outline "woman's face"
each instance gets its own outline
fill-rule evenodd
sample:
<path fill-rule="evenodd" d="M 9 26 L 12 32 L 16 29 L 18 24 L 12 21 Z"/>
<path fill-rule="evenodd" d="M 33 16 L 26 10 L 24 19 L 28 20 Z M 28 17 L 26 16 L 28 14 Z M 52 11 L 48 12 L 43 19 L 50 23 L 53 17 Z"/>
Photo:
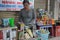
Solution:
<path fill-rule="evenodd" d="M 28 3 L 24 3 L 24 8 L 27 9 L 29 8 L 29 4 Z"/>

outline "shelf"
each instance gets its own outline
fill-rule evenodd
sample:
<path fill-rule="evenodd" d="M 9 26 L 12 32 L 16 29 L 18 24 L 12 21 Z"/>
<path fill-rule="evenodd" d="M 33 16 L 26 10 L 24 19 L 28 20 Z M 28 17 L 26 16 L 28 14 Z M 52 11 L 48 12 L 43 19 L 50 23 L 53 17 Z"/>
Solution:
<path fill-rule="evenodd" d="M 49 28 L 53 26 L 51 25 L 37 25 L 40 26 L 42 28 Z"/>
<path fill-rule="evenodd" d="M 24 31 L 22 30 L 18 30 L 18 32 Z"/>
<path fill-rule="evenodd" d="M 48 28 L 53 26 L 51 25 L 42 25 L 39 27 L 45 27 Z"/>
<path fill-rule="evenodd" d="M 11 29 L 16 29 L 18 27 L 14 26 L 16 27 L 10 27 L 0 28 L 0 30 L 4 30 Z"/>

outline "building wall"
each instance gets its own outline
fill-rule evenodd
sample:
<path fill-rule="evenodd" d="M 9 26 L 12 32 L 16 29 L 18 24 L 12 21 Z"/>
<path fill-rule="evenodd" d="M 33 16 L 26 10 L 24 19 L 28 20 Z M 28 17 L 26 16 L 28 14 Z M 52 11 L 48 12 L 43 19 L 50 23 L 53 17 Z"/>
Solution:
<path fill-rule="evenodd" d="M 0 11 L 0 19 L 5 18 L 15 18 L 15 23 L 19 22 L 18 21 L 19 16 L 17 15 L 19 15 L 18 12 L 10 12 L 4 11 Z"/>
<path fill-rule="evenodd" d="M 40 8 L 41 9 L 45 9 L 46 7 L 46 0 L 33 0 L 35 1 L 34 4 L 35 9 Z"/>
<path fill-rule="evenodd" d="M 54 12 L 54 19 L 57 20 L 58 20 L 58 16 L 59 6 L 59 2 L 57 1 L 55 1 L 55 5 Z"/>

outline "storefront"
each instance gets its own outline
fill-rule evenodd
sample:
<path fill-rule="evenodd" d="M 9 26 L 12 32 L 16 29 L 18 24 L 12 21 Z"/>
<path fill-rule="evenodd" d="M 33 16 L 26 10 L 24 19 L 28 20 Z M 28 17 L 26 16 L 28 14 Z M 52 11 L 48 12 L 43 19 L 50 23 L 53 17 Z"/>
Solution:
<path fill-rule="evenodd" d="M 19 22 L 20 16 L 19 18 L 20 14 L 18 13 L 20 13 L 22 8 L 25 8 L 23 6 L 23 2 L 22 4 L 23 0 L 0 0 L 0 40 L 36 40 L 34 39 L 39 40 L 49 40 L 51 35 L 52 36 L 54 36 L 51 38 L 60 36 L 60 20 L 59 22 L 60 18 L 60 1 L 58 0 L 29 0 L 30 4 L 29 2 L 30 6 L 29 7 L 35 10 L 34 14 L 35 12 L 37 15 L 33 15 L 37 18 L 35 18 L 35 22 L 31 24 L 30 22 L 28 26 L 24 24 L 24 20 L 23 22 Z M 29 20 L 29 18 L 28 14 L 26 15 L 24 15 L 24 17 L 28 17 Z M 28 20 L 24 19 L 27 21 L 30 21 Z M 36 12 L 37 7 L 38 9 Z M 36 16 L 38 15 L 38 17 Z M 21 18 L 23 18 L 22 16 Z"/>

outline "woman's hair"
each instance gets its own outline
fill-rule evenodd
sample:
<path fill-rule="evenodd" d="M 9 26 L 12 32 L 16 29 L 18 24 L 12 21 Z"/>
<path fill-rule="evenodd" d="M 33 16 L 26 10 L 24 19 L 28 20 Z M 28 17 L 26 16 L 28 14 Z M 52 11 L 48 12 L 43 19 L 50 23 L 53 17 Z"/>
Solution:
<path fill-rule="evenodd" d="M 23 3 L 23 4 L 27 3 L 30 4 L 28 0 L 24 0 Z"/>

